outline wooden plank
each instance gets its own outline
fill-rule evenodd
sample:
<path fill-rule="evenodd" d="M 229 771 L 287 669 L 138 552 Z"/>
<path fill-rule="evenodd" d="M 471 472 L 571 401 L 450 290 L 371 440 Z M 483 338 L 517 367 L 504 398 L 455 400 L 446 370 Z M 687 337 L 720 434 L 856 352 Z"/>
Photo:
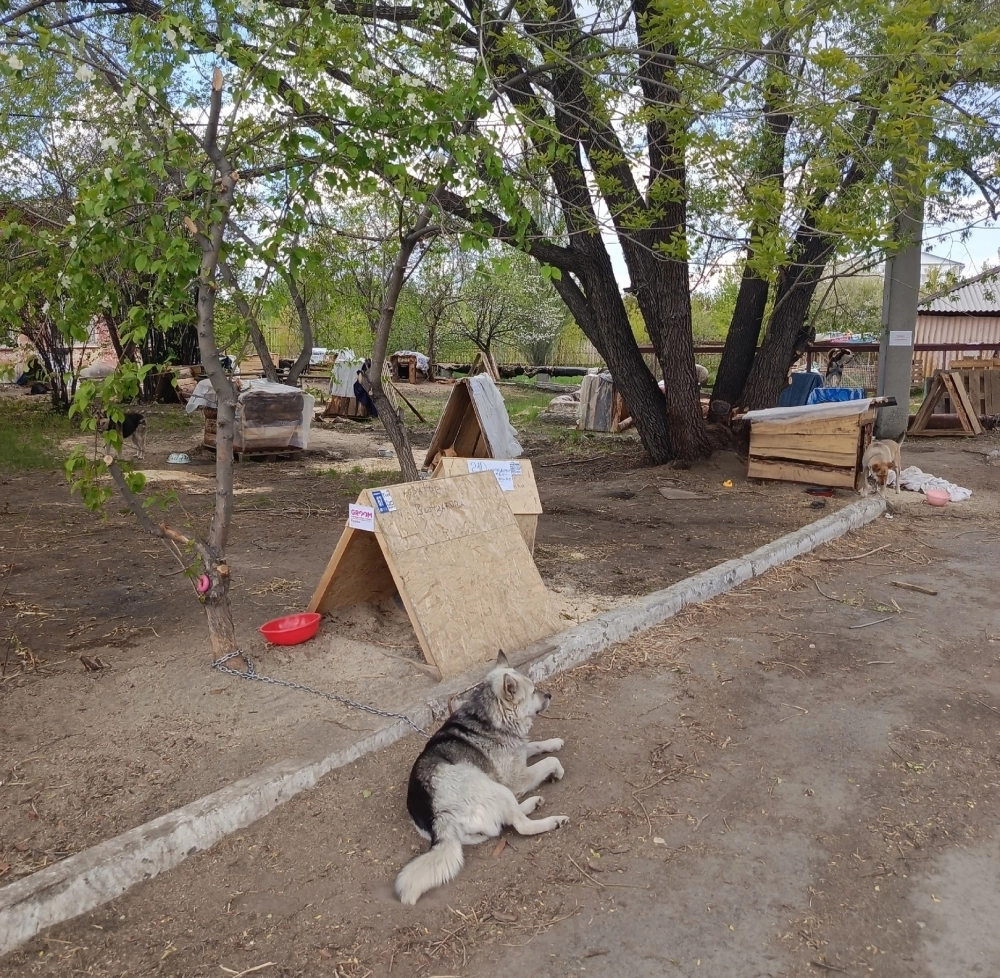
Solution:
<path fill-rule="evenodd" d="M 801 448 L 789 446 L 779 447 L 766 447 L 751 445 L 750 456 L 759 459 L 793 460 L 849 468 L 853 469 L 856 458 L 856 447 L 852 446 L 848 452 L 833 452 L 823 451 L 811 448 Z"/>
<path fill-rule="evenodd" d="M 865 415 L 857 416 L 810 420 L 799 420 L 788 422 L 756 421 L 752 422 L 752 432 L 759 432 L 771 435 L 784 435 L 808 433 L 813 434 L 856 434 Z"/>
<path fill-rule="evenodd" d="M 986 372 L 988 390 L 987 399 L 987 409 L 986 413 L 991 416 L 1000 415 L 1000 370 L 990 370 Z"/>
<path fill-rule="evenodd" d="M 973 406 L 960 376 L 956 374 L 946 373 L 941 376 L 945 387 L 951 395 L 956 405 L 956 412 L 959 416 L 966 431 L 973 435 L 979 435 L 983 433 L 978 417 L 978 413 Z"/>
<path fill-rule="evenodd" d="M 928 393 L 914 417 L 910 427 L 910 433 L 915 434 L 922 433 L 930 418 L 938 401 L 946 392 L 940 372 L 937 372 L 933 379 Z"/>
<path fill-rule="evenodd" d="M 801 464 L 785 463 L 768 460 L 758 460 L 751 457 L 747 477 L 834 487 L 854 489 L 856 477 L 854 468 L 847 470 Z"/>
<path fill-rule="evenodd" d="M 857 444 L 860 428 L 843 434 L 830 435 L 806 433 L 799 433 L 776 436 L 768 432 L 751 431 L 751 449 L 756 446 L 767 447 L 779 447 L 791 445 L 805 449 L 810 447 L 823 451 L 837 451 L 853 453 Z"/>

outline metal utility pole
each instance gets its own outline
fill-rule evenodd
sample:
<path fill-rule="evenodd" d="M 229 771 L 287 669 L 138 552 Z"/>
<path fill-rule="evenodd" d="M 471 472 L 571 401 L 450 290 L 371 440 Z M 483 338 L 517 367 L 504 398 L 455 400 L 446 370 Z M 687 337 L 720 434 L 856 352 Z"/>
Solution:
<path fill-rule="evenodd" d="M 883 293 L 882 330 L 879 353 L 877 391 L 879 396 L 895 397 L 896 406 L 880 408 L 875 428 L 876 437 L 898 441 L 907 431 L 912 373 L 914 335 L 919 298 L 924 205 L 922 196 L 918 196 L 898 217 L 896 234 L 897 240 L 904 242 L 903 249 L 886 262 Z"/>

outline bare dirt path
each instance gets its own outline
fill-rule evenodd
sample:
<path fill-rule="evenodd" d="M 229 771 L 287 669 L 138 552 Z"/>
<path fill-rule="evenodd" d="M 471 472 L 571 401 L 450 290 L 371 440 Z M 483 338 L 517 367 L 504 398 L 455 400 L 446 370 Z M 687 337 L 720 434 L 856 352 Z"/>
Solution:
<path fill-rule="evenodd" d="M 256 825 L 94 913 L 49 931 L 0 963 L 2 975 L 171 976 L 185 978 L 251 972 L 267 976 L 429 976 L 565 978 L 586 976 L 867 976 L 934 978 L 995 974 L 1000 954 L 1000 852 L 997 817 L 1000 794 L 1000 535 L 993 471 L 971 454 L 953 468 L 976 490 L 975 507 L 910 508 L 614 649 L 550 684 L 556 700 L 537 732 L 565 738 L 566 779 L 543 789 L 547 811 L 570 814 L 572 823 L 558 833 L 472 848 L 459 881 L 405 910 L 392 899 L 391 882 L 402 863 L 422 847 L 403 813 L 404 780 L 420 745 L 413 738 L 336 773 Z M 895 580 L 937 593 L 899 588 Z"/>

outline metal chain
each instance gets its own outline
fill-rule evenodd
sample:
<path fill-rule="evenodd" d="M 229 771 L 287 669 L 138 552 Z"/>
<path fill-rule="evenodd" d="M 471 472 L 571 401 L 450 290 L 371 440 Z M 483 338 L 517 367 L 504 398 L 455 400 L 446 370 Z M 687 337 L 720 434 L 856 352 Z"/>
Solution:
<path fill-rule="evenodd" d="M 249 654 L 238 649 L 212 661 L 212 666 L 214 670 L 240 678 L 307 692 L 364 712 L 380 717 L 403 721 L 424 737 L 430 736 L 407 716 L 379 709 L 333 693 L 321 691 L 300 683 L 263 676 L 257 673 L 255 665 Z M 242 672 L 225 664 L 235 658 L 242 658 L 246 665 L 246 670 Z"/>

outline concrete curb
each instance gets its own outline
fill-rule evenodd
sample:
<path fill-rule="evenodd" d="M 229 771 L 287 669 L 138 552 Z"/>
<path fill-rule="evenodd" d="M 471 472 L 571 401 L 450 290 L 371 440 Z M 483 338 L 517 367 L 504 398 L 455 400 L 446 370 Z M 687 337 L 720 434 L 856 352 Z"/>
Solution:
<path fill-rule="evenodd" d="M 8 953 L 44 929 L 84 913 L 118 897 L 133 886 L 171 868 L 198 851 L 208 849 L 225 836 L 251 824 L 297 794 L 314 786 L 325 774 L 396 742 L 412 731 L 400 721 L 372 733 L 346 748 L 322 757 L 283 761 L 0 889 L 0 955 Z M 518 654 L 515 661 L 536 681 L 577 666 L 603 649 L 665 621 L 687 606 L 703 602 L 875 519 L 885 511 L 885 502 L 876 496 L 852 503 L 830 516 L 783 537 L 743 557 L 729 561 L 582 624 Z M 403 712 L 424 728 L 447 713 L 449 701 L 479 679 L 481 671 L 441 685 L 430 701 L 416 704 Z"/>

